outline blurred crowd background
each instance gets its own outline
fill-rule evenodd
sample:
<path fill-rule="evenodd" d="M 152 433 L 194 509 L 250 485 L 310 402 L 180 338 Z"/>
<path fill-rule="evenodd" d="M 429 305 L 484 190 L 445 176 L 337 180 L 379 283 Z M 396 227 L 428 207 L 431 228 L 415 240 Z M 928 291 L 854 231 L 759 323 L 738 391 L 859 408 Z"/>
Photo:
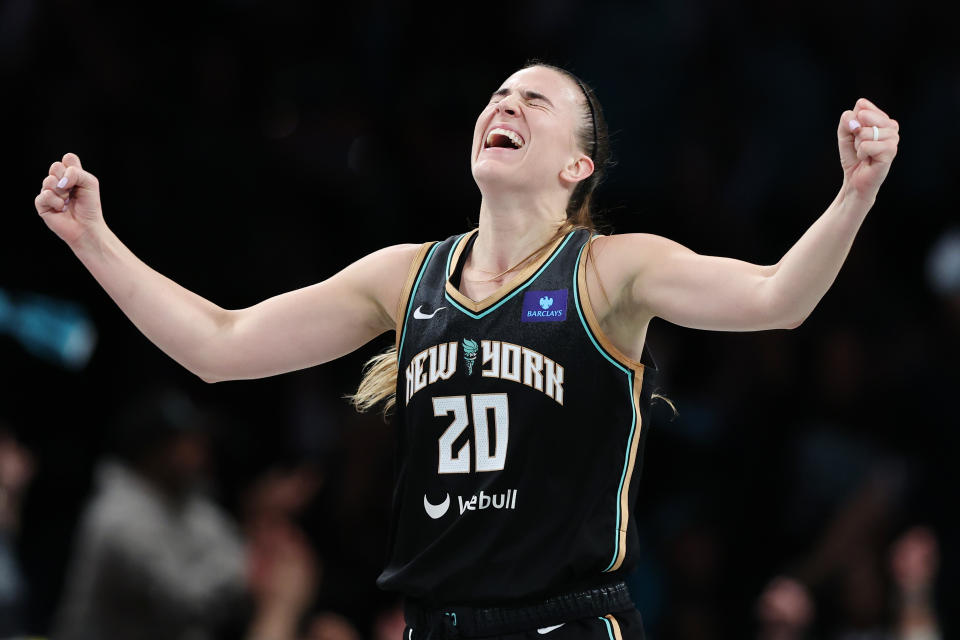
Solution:
<path fill-rule="evenodd" d="M 617 165 L 598 193 L 608 230 L 662 234 L 700 252 L 773 265 L 830 203 L 842 182 L 834 133 L 842 111 L 866 96 L 900 121 L 900 153 L 837 281 L 810 318 L 796 330 L 755 333 L 701 333 L 654 320 L 647 338 L 678 416 L 660 407 L 649 429 L 639 506 L 644 558 L 629 582 L 651 639 L 795 638 L 932 640 L 960 633 L 956 504 L 960 434 L 956 407 L 960 345 L 960 221 L 957 210 L 960 55 L 949 4 L 890 2 L 536 0 L 522 3 L 303 3 L 255 0 L 160 3 L 6 0 L 0 4 L 0 107 L 4 124 L 0 262 L 0 637 L 108 638 L 393 639 L 402 634 L 399 600 L 373 584 L 385 558 L 394 435 L 390 421 L 351 412 L 342 397 L 356 387 L 364 360 L 392 343 L 388 334 L 338 362 L 270 379 L 206 385 L 179 368 L 140 334 L 37 215 L 32 202 L 51 163 L 71 150 L 100 180 L 106 222 L 140 258 L 170 278 L 226 308 L 240 308 L 327 277 L 352 261 L 387 244 L 444 239 L 475 224 L 480 199 L 468 167 L 474 119 L 498 85 L 530 56 L 568 67 L 594 87 L 610 122 Z"/>

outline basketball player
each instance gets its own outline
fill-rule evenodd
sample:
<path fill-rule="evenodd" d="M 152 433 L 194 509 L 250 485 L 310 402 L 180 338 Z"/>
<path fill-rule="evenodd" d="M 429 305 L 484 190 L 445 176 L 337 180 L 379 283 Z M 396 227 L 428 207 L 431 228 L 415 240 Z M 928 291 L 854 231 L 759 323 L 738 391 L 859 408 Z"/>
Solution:
<path fill-rule="evenodd" d="M 636 562 L 638 535 L 634 512 L 654 363 L 644 348 L 647 326 L 654 316 L 691 328 L 736 332 L 800 326 L 833 282 L 897 152 L 898 123 L 865 98 L 841 116 L 837 135 L 844 181 L 834 201 L 777 264 L 766 266 L 698 254 L 670 240 L 649 234 L 593 235 L 589 200 L 608 160 L 607 128 L 594 93 L 568 71 L 536 63 L 512 74 L 493 94 L 477 120 L 471 150 L 471 170 L 482 194 L 478 229 L 433 244 L 392 246 L 368 255 L 325 281 L 237 310 L 225 310 L 179 286 L 139 261 L 104 224 L 97 180 L 72 153 L 52 165 L 35 203 L 39 213 L 143 333 L 174 359 L 207 382 L 264 377 L 311 366 L 345 355 L 387 330 L 396 330 L 396 347 L 372 360 L 353 402 L 365 409 L 386 398 L 396 406 L 399 447 L 388 563 L 377 584 L 406 596 L 406 640 L 432 637 L 589 638 L 643 638 L 642 623 L 621 580 Z"/>

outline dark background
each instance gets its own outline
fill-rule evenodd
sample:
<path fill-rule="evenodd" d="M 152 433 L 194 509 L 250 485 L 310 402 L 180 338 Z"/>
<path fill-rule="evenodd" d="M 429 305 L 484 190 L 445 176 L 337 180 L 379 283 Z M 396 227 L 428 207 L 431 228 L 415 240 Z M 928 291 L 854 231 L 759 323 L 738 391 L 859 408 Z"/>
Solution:
<path fill-rule="evenodd" d="M 243 0 L 183 4 L 6 0 L 0 7 L 0 65 L 5 157 L 0 198 L 0 287 L 15 299 L 34 291 L 81 304 L 98 328 L 98 347 L 86 368 L 72 372 L 34 357 L 9 336 L 0 335 L 0 414 L 34 452 L 40 468 L 25 505 L 20 557 L 31 588 L 31 626 L 42 633 L 57 600 L 74 528 L 110 418 L 122 399 L 158 379 L 180 386 L 222 418 L 216 450 L 218 496 L 231 509 L 248 478 L 270 465 L 307 459 L 326 465 L 328 482 L 305 522 L 327 566 L 318 605 L 346 612 L 362 626 L 365 614 L 393 601 L 372 586 L 381 564 L 390 488 L 391 429 L 375 415 L 357 417 L 341 398 L 356 387 L 364 360 L 391 343 L 388 335 L 336 363 L 271 379 L 205 385 L 175 364 L 141 335 L 37 215 L 32 202 L 52 162 L 73 151 L 100 180 L 105 219 L 125 244 L 153 268 L 225 308 L 239 308 L 328 277 L 353 260 L 388 244 L 442 239 L 475 223 L 480 199 L 468 168 L 473 126 L 490 93 L 530 56 L 568 67 L 596 89 L 613 133 L 616 166 L 597 195 L 614 231 L 662 234 L 702 253 L 773 265 L 834 198 L 841 182 L 835 131 L 841 112 L 866 96 L 900 122 L 902 141 L 894 166 L 833 287 L 804 325 L 792 331 L 716 334 L 654 322 L 647 338 L 680 416 L 659 412 L 647 444 L 639 511 L 646 552 L 633 589 L 653 637 L 745 637 L 753 627 L 755 601 L 769 579 L 809 559 L 832 518 L 866 481 L 879 478 L 890 514 L 878 531 L 877 579 L 886 581 L 884 546 L 912 523 L 933 526 L 941 544 L 940 616 L 949 626 L 957 596 L 956 527 L 950 516 L 956 494 L 958 325 L 957 300 L 933 293 L 925 276 L 925 259 L 937 237 L 958 221 L 956 199 L 960 58 L 954 22 L 937 3 L 855 3 L 557 0 L 523 3 L 420 4 L 359 2 L 331 5 Z M 835 584 L 815 588 L 824 634 L 848 627 Z M 336 566 L 354 548 L 368 549 L 359 566 Z M 359 541 L 344 511 L 370 529 Z"/>

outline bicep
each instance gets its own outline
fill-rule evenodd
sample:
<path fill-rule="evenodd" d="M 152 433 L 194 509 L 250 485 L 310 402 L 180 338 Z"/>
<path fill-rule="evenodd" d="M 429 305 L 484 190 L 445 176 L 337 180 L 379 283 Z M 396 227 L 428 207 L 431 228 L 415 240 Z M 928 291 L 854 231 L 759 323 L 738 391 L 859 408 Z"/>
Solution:
<path fill-rule="evenodd" d="M 647 310 L 649 315 L 660 317 L 674 324 L 691 328 L 720 331 L 753 331 L 784 327 L 776 302 L 772 297 L 772 279 L 777 267 L 758 265 L 732 258 L 702 255 L 666 238 L 644 234 L 636 234 L 644 237 L 636 240 L 632 251 L 624 255 L 632 256 L 634 267 L 631 292 L 635 304 Z"/>
<path fill-rule="evenodd" d="M 370 254 L 322 282 L 272 297 L 248 308 L 229 312 L 226 336 L 217 359 L 222 371 L 210 377 L 217 379 L 242 379 L 263 377 L 301 369 L 332 360 L 353 351 L 378 335 L 394 327 L 393 316 L 399 294 L 418 245 L 397 245 Z"/>

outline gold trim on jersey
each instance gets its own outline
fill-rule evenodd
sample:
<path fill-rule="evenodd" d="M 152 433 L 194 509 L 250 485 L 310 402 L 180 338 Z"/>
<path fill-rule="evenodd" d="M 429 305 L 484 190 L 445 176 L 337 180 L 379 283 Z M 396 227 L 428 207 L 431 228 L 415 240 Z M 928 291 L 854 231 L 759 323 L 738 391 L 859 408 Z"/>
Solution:
<path fill-rule="evenodd" d="M 609 571 L 615 571 L 620 568 L 626 555 L 627 537 L 627 532 L 629 525 L 629 492 L 636 459 L 642 426 L 642 420 L 639 402 L 643 379 L 643 369 L 634 372 L 633 399 L 636 415 L 636 424 L 630 448 L 628 465 L 619 497 L 622 517 L 619 532 L 618 556 Z"/>
<path fill-rule="evenodd" d="M 560 235 L 537 260 L 518 271 L 514 277 L 486 298 L 478 302 L 471 299 L 459 291 L 450 281 L 452 274 L 456 271 L 463 252 L 472 235 L 477 233 L 478 229 L 467 233 L 463 236 L 453 250 L 453 254 L 449 262 L 449 269 L 446 275 L 445 290 L 453 299 L 467 309 L 475 313 L 481 312 L 496 303 L 527 280 L 553 255 L 557 248 L 566 238 L 567 234 Z"/>
<path fill-rule="evenodd" d="M 616 619 L 613 614 L 608 614 L 604 617 L 609 620 L 612 626 L 614 634 L 614 640 L 622 640 L 622 635 L 619 623 Z"/>
<path fill-rule="evenodd" d="M 396 334 L 395 343 L 399 351 L 399 349 L 403 326 L 406 320 L 406 309 L 412 289 L 425 257 L 430 249 L 437 242 L 427 242 L 422 244 L 415 256 L 409 270 L 407 279 L 402 289 L 398 303 L 396 317 Z"/>
<path fill-rule="evenodd" d="M 615 571 L 621 567 L 626 555 L 627 532 L 629 525 L 629 493 L 642 427 L 642 417 L 640 409 L 640 397 L 645 369 L 645 365 L 629 357 L 613 344 L 602 330 L 594 312 L 587 288 L 586 269 L 587 258 L 583 258 L 580 262 L 577 276 L 580 305 L 589 328 L 595 338 L 610 356 L 633 371 L 633 381 L 632 398 L 636 420 L 629 452 L 627 466 L 619 496 L 621 518 L 618 533 L 617 555 L 613 564 L 604 571 Z M 583 251 L 590 251 L 588 245 Z M 593 242 L 595 236 L 587 242 Z"/>
<path fill-rule="evenodd" d="M 579 294 L 581 301 L 581 307 L 590 329 L 603 348 L 614 358 L 635 371 L 642 372 L 645 366 L 643 363 L 634 360 L 625 354 L 613 344 L 602 330 L 594 312 L 587 288 L 586 269 L 589 254 L 588 252 L 580 262 L 577 275 Z M 592 243 L 598 236 L 594 236 L 588 242 Z M 590 248 L 588 245 L 583 251 L 589 252 Z"/>

